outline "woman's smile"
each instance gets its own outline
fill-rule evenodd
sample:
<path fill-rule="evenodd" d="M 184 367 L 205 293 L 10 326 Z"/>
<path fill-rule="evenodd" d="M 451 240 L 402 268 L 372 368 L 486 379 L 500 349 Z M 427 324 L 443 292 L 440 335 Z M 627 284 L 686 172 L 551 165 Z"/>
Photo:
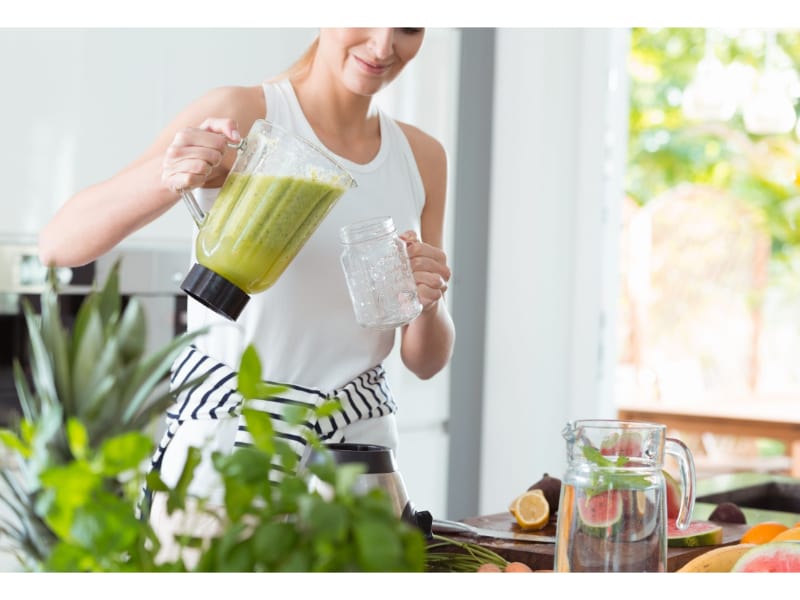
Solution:
<path fill-rule="evenodd" d="M 366 72 L 371 75 L 379 76 L 384 74 L 391 68 L 393 63 L 383 64 L 371 62 L 361 58 L 353 54 L 352 56 L 361 70 Z"/>

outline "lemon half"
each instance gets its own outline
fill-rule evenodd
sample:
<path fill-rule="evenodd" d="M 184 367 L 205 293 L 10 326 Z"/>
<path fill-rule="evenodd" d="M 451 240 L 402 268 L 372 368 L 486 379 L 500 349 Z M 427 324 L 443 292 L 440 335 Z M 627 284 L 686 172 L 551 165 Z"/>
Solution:
<path fill-rule="evenodd" d="M 541 489 L 527 491 L 516 497 L 509 506 L 509 510 L 514 517 L 521 528 L 526 529 L 541 529 L 548 523 L 550 515 L 550 507 Z"/>

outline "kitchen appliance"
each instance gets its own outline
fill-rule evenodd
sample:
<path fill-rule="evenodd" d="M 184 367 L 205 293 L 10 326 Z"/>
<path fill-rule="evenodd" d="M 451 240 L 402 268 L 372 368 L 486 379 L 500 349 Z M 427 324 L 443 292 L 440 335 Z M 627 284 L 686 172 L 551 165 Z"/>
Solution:
<path fill-rule="evenodd" d="M 116 248 L 92 262 L 80 267 L 56 269 L 61 317 L 66 327 L 71 327 L 83 301 L 92 290 L 95 282 L 104 283 L 115 261 L 120 260 L 119 280 L 123 304 L 134 296 L 143 304 L 147 325 L 147 354 L 151 353 L 167 344 L 176 335 L 186 330 L 186 296 L 179 291 L 177 285 L 184 276 L 189 265 L 189 249 L 169 246 L 131 247 Z M 0 242 L 0 426 L 8 426 L 20 411 L 13 375 L 13 360 L 18 359 L 24 372 L 30 374 L 30 367 L 27 328 L 22 308 L 23 299 L 29 301 L 36 312 L 40 311 L 40 295 L 46 286 L 47 270 L 40 262 L 36 245 L 28 242 Z"/>
<path fill-rule="evenodd" d="M 330 443 L 324 445 L 332 457 L 335 463 L 339 465 L 348 464 L 362 464 L 366 471 L 357 477 L 353 491 L 359 495 L 377 487 L 385 490 L 389 497 L 395 514 L 406 520 L 412 520 L 415 510 L 409 499 L 402 477 L 397 467 L 393 451 L 387 447 L 378 445 L 351 443 Z M 327 485 L 313 475 L 310 480 L 310 487 L 325 495 L 329 493 Z M 308 459 L 308 464 L 313 464 L 324 460 L 324 455 L 313 450 Z"/>
<path fill-rule="evenodd" d="M 211 209 L 205 214 L 189 190 L 182 190 L 182 196 L 199 230 L 196 240 L 196 262 L 181 285 L 186 293 L 217 313 L 235 321 L 249 300 L 250 294 L 266 290 L 276 281 L 341 196 L 357 182 L 325 151 L 308 141 L 268 121 L 257 120 L 239 146 L 239 154 Z"/>
<path fill-rule="evenodd" d="M 567 443 L 567 468 L 562 483 L 556 534 L 555 570 L 559 572 L 663 572 L 667 570 L 667 489 L 663 470 L 665 455 L 672 455 L 679 464 L 682 496 L 675 525 L 684 530 L 690 523 L 695 500 L 695 470 L 691 452 L 682 441 L 665 436 L 666 426 L 661 424 L 597 419 L 576 421 L 567 424 L 562 433 Z"/>

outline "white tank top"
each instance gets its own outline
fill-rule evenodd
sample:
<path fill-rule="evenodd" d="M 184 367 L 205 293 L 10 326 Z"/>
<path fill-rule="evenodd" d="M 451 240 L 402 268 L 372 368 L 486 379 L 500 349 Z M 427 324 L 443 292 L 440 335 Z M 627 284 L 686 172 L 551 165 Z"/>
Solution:
<path fill-rule="evenodd" d="M 357 181 L 357 187 L 345 193 L 276 283 L 266 291 L 252 296 L 236 323 L 231 323 L 190 298 L 188 302 L 188 328 L 192 330 L 214 323 L 211 333 L 198 341 L 197 346 L 209 355 L 234 368 L 238 366 L 241 354 L 247 344 L 254 343 L 262 362 L 264 379 L 328 390 L 336 388 L 385 359 L 393 347 L 395 332 L 365 330 L 356 324 L 339 258 L 341 251 L 338 234 L 340 227 L 356 221 L 379 216 L 392 216 L 399 232 L 414 230 L 419 234 L 421 212 L 424 205 L 424 187 L 408 141 L 398 125 L 377 108 L 382 138 L 379 151 L 368 164 L 358 164 L 333 154 Z M 289 80 L 264 83 L 268 119 L 323 147 L 305 117 Z M 209 209 L 220 189 L 198 189 L 197 200 L 205 209 Z"/>

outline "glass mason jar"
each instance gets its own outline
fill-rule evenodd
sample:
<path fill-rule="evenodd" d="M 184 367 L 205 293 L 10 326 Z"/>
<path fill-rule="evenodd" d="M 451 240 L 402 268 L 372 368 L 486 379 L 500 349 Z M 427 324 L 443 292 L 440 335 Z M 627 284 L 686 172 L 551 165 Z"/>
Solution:
<path fill-rule="evenodd" d="M 340 228 L 340 239 L 343 249 L 340 257 L 357 322 L 364 327 L 379 329 L 392 329 L 407 323 L 419 315 L 422 309 L 404 241 L 399 237 L 392 217 L 380 217 L 351 224 Z"/>

